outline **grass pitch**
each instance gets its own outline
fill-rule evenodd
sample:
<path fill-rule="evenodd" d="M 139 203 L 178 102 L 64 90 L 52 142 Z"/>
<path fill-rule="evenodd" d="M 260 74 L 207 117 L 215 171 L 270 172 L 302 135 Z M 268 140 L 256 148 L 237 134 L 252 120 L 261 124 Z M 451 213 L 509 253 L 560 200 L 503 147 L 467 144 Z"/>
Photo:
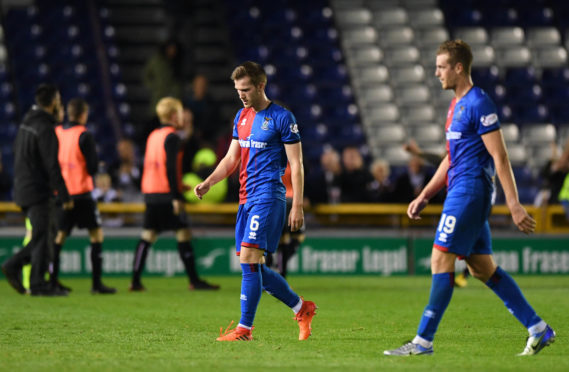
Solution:
<path fill-rule="evenodd" d="M 270 368 L 307 371 L 320 370 L 377 370 L 556 371 L 569 371 L 569 348 L 566 334 L 569 326 L 569 277 L 561 276 L 516 278 L 527 298 L 541 316 L 553 326 L 557 333 L 557 341 L 534 357 L 515 357 L 524 348 L 527 332 L 508 312 L 499 299 L 483 285 L 470 278 L 468 288 L 456 290 L 437 333 L 434 356 L 396 358 L 382 356 L 384 349 L 397 347 L 414 336 L 421 314 L 429 295 L 430 277 L 292 277 L 289 281 L 296 291 L 319 306 L 318 314 L 313 321 L 313 335 L 308 341 L 298 342 L 298 330 L 292 311 L 269 295 L 263 294 L 256 319 L 253 342 L 220 343 L 215 341 L 221 326 L 225 328 L 231 320 L 239 321 L 240 277 L 207 278 L 223 287 L 218 292 L 189 292 L 184 278 L 145 278 L 146 293 L 127 292 L 128 278 L 106 278 L 105 283 L 118 287 L 119 293 L 113 296 L 94 296 L 89 293 L 90 281 L 86 279 L 62 279 L 74 289 L 68 298 L 33 298 L 16 294 L 4 280 L 0 280 L 0 371 L 29 371 L 74 370 L 88 371 L 115 370 L 161 371 L 180 370 L 266 370 Z"/>

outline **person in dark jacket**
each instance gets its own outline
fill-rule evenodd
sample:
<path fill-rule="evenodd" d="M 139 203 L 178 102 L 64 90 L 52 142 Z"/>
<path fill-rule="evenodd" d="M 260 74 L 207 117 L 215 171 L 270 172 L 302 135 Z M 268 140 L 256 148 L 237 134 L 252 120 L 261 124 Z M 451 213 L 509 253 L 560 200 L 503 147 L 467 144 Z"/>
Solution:
<path fill-rule="evenodd" d="M 56 296 L 66 295 L 67 292 L 54 287 L 44 279 L 53 250 L 53 243 L 55 235 L 55 194 L 65 209 L 71 209 L 73 205 L 61 173 L 58 158 L 58 141 L 54 129 L 57 120 L 63 110 L 59 91 L 54 85 L 42 84 L 36 89 L 35 96 L 36 105 L 28 112 L 19 128 L 14 145 L 14 200 L 22 209 L 32 226 L 32 237 L 30 242 L 2 265 L 2 269 L 10 285 L 21 294 L 26 293 L 21 281 L 21 270 L 23 265 L 31 261 L 30 288 L 31 295 Z"/>

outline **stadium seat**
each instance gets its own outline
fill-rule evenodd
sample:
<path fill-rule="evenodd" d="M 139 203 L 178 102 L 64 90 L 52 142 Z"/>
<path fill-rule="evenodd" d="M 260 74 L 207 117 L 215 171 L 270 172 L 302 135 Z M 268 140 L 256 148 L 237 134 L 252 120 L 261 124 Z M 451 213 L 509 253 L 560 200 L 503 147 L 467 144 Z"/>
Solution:
<path fill-rule="evenodd" d="M 436 26 L 440 26 L 444 25 L 444 15 L 442 11 L 435 7 L 430 8 L 426 8 L 417 10 L 411 10 L 409 13 L 409 23 L 414 27 L 420 28 Z"/>
<path fill-rule="evenodd" d="M 533 64 L 537 67 L 541 68 L 560 67 L 566 66 L 568 60 L 567 51 L 564 47 L 560 46 L 553 46 L 547 47 L 537 48 L 533 50 Z"/>
<path fill-rule="evenodd" d="M 503 123 L 502 125 L 501 123 L 501 128 L 505 142 L 509 145 L 511 143 L 518 143 L 520 138 L 520 135 L 518 126 L 514 123 Z"/>
<path fill-rule="evenodd" d="M 433 122 L 437 120 L 437 114 L 435 109 L 432 105 L 424 104 L 420 104 L 416 105 L 412 105 L 403 107 L 402 114 L 402 119 L 404 123 L 413 123 L 429 122 Z M 408 125 L 414 125 L 410 124 Z"/>
<path fill-rule="evenodd" d="M 415 35 L 415 39 L 416 43 L 422 47 L 427 48 L 436 48 L 440 44 L 445 41 L 450 39 L 448 31 L 444 27 L 440 26 L 438 27 L 434 27 L 422 29 L 421 32 L 417 32 Z"/>
<path fill-rule="evenodd" d="M 382 155 L 389 164 L 393 166 L 406 166 L 410 158 L 410 154 L 403 149 L 401 145 L 396 145 L 394 146 L 388 146 L 382 151 Z"/>
<path fill-rule="evenodd" d="M 519 14 L 518 10 L 514 7 L 506 6 L 498 6 L 494 5 L 486 9 L 484 13 L 485 24 L 491 26 L 514 26 L 518 24 L 519 18 Z"/>
<path fill-rule="evenodd" d="M 520 46 L 518 47 L 504 47 L 497 50 L 496 55 L 496 61 L 499 67 L 515 67 L 528 66 L 531 62 L 531 54 L 528 48 L 524 46 Z"/>
<path fill-rule="evenodd" d="M 366 109 L 365 117 L 369 119 L 372 123 L 376 123 L 397 122 L 400 116 L 399 109 L 397 105 L 392 103 L 383 103 Z"/>
<path fill-rule="evenodd" d="M 453 34 L 455 39 L 459 39 L 463 40 L 472 46 L 476 45 L 480 45 L 487 46 L 489 39 L 488 33 L 484 27 L 462 27 L 455 29 Z"/>
<path fill-rule="evenodd" d="M 412 28 L 407 26 L 400 26 L 396 27 L 388 28 L 380 31 L 378 40 L 380 44 L 384 47 L 393 47 L 412 44 L 414 40 L 414 32 Z"/>
<path fill-rule="evenodd" d="M 352 9 L 342 9 L 337 11 L 335 15 L 336 20 L 340 27 L 344 27 L 361 26 L 369 24 L 372 18 L 372 14 L 368 9 L 360 8 L 354 8 Z"/>
<path fill-rule="evenodd" d="M 561 43 L 561 35 L 559 31 L 556 27 L 541 27 L 537 28 L 531 28 L 527 30 L 527 45 L 531 48 L 540 48 L 546 46 L 559 46 Z"/>
<path fill-rule="evenodd" d="M 494 86 L 500 82 L 500 77 L 498 68 L 495 66 L 490 67 L 472 68 L 471 72 L 471 76 L 473 81 L 475 85 L 480 87 L 489 92 Z"/>
<path fill-rule="evenodd" d="M 423 82 L 425 79 L 425 70 L 422 65 L 416 65 L 400 67 L 394 67 L 390 69 L 391 78 L 392 82 L 396 85 L 402 84 L 417 83 Z"/>
<path fill-rule="evenodd" d="M 353 28 L 346 30 L 342 33 L 342 40 L 345 45 L 349 47 L 355 45 L 368 44 L 372 44 L 376 42 L 378 37 L 376 30 L 371 27 L 368 26 L 364 27 Z"/>
<path fill-rule="evenodd" d="M 385 66 L 381 65 L 365 67 L 359 71 L 357 78 L 361 83 L 370 84 L 383 83 L 387 81 L 389 77 L 389 70 Z"/>
<path fill-rule="evenodd" d="M 523 29 L 519 27 L 496 27 L 491 30 L 490 35 L 490 43 L 495 47 L 510 47 L 524 44 L 525 39 L 525 35 Z"/>
<path fill-rule="evenodd" d="M 411 46 L 398 46 L 396 47 L 390 47 L 385 49 L 385 63 L 392 66 L 398 66 L 414 64 L 419 62 L 420 53 L 417 47 Z"/>
<path fill-rule="evenodd" d="M 444 136 L 443 129 L 442 125 L 436 124 L 424 124 L 411 127 L 409 127 L 411 136 L 422 148 L 426 145 L 434 144 L 441 144 L 444 140 Z"/>
<path fill-rule="evenodd" d="M 374 45 L 368 45 L 360 47 L 356 46 L 352 48 L 349 52 L 350 56 L 351 56 L 350 61 L 358 67 L 366 65 L 371 65 L 380 63 L 383 59 L 383 54 L 382 50 L 378 47 Z"/>
<path fill-rule="evenodd" d="M 403 8 L 399 7 L 394 7 L 390 8 L 378 2 L 381 6 L 382 9 L 379 9 L 373 13 L 372 24 L 379 29 L 398 26 L 404 26 L 408 24 L 408 15 L 407 11 Z"/>
<path fill-rule="evenodd" d="M 496 60 L 496 54 L 494 48 L 490 46 L 484 45 L 473 45 L 472 48 L 473 58 L 474 56 L 473 63 L 473 67 L 488 67 L 493 66 Z"/>
<path fill-rule="evenodd" d="M 510 161 L 513 166 L 522 166 L 526 165 L 528 156 L 526 151 L 526 147 L 521 144 L 508 144 L 508 153 Z"/>
<path fill-rule="evenodd" d="M 361 91 L 362 93 L 361 98 L 364 103 L 369 106 L 375 105 L 381 103 L 392 102 L 394 97 L 393 90 L 390 85 L 386 84 L 379 85 L 375 85 L 367 87 L 363 87 Z"/>
<path fill-rule="evenodd" d="M 376 144 L 384 144 L 401 143 L 407 138 L 407 134 L 403 126 L 391 126 L 390 127 L 384 126 L 378 127 L 374 129 L 372 137 L 373 137 Z"/>
<path fill-rule="evenodd" d="M 557 140 L 557 136 L 556 129 L 554 125 L 550 124 L 533 124 L 522 127 L 522 140 L 525 144 L 532 145 L 544 145 L 549 144 Z"/>
<path fill-rule="evenodd" d="M 420 104 L 429 103 L 431 97 L 429 88 L 427 86 L 420 84 L 415 84 L 413 85 L 406 85 L 396 90 L 396 99 L 399 104 L 406 106 L 416 104 Z"/>
<path fill-rule="evenodd" d="M 534 67 L 521 67 L 509 68 L 505 70 L 504 82 L 508 87 L 533 85 L 533 84 L 537 83 L 537 72 Z"/>

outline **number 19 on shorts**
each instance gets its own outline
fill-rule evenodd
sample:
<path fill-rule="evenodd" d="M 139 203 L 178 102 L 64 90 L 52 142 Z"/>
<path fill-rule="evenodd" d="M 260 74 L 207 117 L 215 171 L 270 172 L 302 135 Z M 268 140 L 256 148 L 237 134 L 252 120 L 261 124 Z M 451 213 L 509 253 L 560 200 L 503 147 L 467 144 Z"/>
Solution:
<path fill-rule="evenodd" d="M 437 229 L 439 233 L 438 235 L 438 239 L 442 242 L 446 242 L 447 240 L 448 235 L 452 234 L 454 231 L 456 223 L 456 217 L 455 217 L 451 215 L 447 215 L 443 213 L 438 227 Z"/>

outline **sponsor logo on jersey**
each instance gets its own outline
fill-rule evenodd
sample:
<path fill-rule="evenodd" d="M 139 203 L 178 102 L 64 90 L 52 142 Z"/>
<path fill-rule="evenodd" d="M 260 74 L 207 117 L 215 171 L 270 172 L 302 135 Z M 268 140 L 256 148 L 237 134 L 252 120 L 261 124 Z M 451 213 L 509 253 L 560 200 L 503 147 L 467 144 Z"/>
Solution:
<path fill-rule="evenodd" d="M 240 124 L 242 126 L 246 124 L 247 118 L 243 118 L 243 119 Z"/>
<path fill-rule="evenodd" d="M 240 139 L 239 140 L 240 147 L 245 148 L 253 148 L 262 149 L 266 148 L 268 144 L 267 142 L 257 141 L 252 140 L 248 139 L 244 140 Z"/>
<path fill-rule="evenodd" d="M 498 120 L 498 115 L 495 113 L 493 113 L 486 116 L 481 116 L 481 118 L 480 120 L 483 126 L 489 126 L 496 123 Z"/>
<path fill-rule="evenodd" d="M 290 130 L 291 132 L 296 134 L 299 133 L 298 126 L 296 123 L 292 123 L 294 124 L 290 124 Z"/>
<path fill-rule="evenodd" d="M 264 130 L 268 130 L 269 128 L 270 119 L 271 121 L 272 119 L 273 118 L 265 117 L 263 122 L 261 126 L 261 129 Z"/>
<path fill-rule="evenodd" d="M 240 300 L 247 301 L 247 296 L 245 294 L 241 294 L 240 296 Z"/>
<path fill-rule="evenodd" d="M 252 240 L 256 240 L 256 232 L 251 231 L 249 234 L 249 237 L 248 238 Z"/>
<path fill-rule="evenodd" d="M 449 140 L 453 140 L 460 139 L 462 135 L 462 133 L 461 132 L 457 132 L 449 130 L 449 131 L 446 132 L 446 139 Z"/>

